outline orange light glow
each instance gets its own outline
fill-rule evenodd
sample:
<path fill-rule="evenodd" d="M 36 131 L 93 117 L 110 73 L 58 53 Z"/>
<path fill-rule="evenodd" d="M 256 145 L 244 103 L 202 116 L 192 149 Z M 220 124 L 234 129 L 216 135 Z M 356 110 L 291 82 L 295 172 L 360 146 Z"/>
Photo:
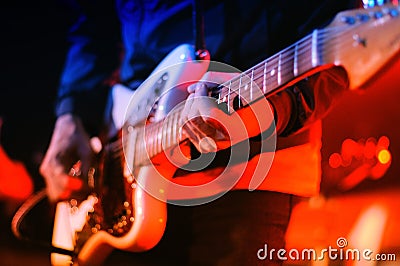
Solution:
<path fill-rule="evenodd" d="M 329 158 L 329 165 L 333 168 L 337 168 L 341 166 L 342 162 L 342 158 L 340 154 L 338 153 L 333 153 Z"/>
<path fill-rule="evenodd" d="M 388 218 L 388 211 L 386 207 L 378 204 L 375 204 L 368 207 L 361 213 L 350 232 L 348 237 L 348 241 L 352 248 L 356 248 L 360 250 L 370 249 L 374 252 L 378 253 L 381 249 L 381 244 L 385 228 Z M 351 265 L 365 265 L 365 261 L 356 261 Z"/>
<path fill-rule="evenodd" d="M 371 159 L 375 156 L 376 152 L 376 140 L 373 138 L 369 138 L 364 145 L 364 157 L 367 159 Z"/>
<path fill-rule="evenodd" d="M 378 146 L 381 147 L 388 148 L 390 143 L 390 141 L 388 137 L 386 136 L 381 136 L 378 141 Z"/>
<path fill-rule="evenodd" d="M 389 151 L 386 149 L 382 149 L 384 150 L 380 150 L 377 156 L 378 159 L 381 164 L 385 164 L 389 163 L 391 159 L 391 155 Z"/>
<path fill-rule="evenodd" d="M 27 198 L 33 191 L 33 181 L 25 167 L 21 162 L 17 162 L 10 159 L 2 147 L 0 146 L 0 199 L 17 200 L 23 200 Z"/>

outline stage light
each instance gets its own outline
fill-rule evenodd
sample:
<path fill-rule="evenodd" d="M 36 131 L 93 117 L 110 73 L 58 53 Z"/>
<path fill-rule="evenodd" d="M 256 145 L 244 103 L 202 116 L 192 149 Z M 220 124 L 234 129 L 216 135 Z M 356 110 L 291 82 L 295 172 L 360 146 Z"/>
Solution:
<path fill-rule="evenodd" d="M 384 164 L 386 164 L 390 162 L 391 160 L 391 156 L 390 152 L 386 149 L 384 149 L 379 151 L 377 156 L 379 163 Z"/>
<path fill-rule="evenodd" d="M 341 166 L 342 164 L 342 158 L 340 154 L 338 153 L 334 153 L 330 155 L 329 160 L 329 165 L 333 168 L 337 168 Z"/>

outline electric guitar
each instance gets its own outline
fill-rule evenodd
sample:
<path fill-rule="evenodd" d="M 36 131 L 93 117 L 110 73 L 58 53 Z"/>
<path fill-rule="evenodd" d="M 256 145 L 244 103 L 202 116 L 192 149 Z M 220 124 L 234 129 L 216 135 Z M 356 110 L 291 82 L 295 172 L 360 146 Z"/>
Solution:
<path fill-rule="evenodd" d="M 69 265 L 76 263 L 83 265 L 97 265 L 102 263 L 113 249 L 118 249 L 135 252 L 145 251 L 155 246 L 163 235 L 167 220 L 166 201 L 181 200 L 170 193 L 168 182 L 162 180 L 171 180 L 177 168 L 186 164 L 185 156 L 181 156 L 182 162 L 166 167 L 157 168 L 156 157 L 168 154 L 181 144 L 183 139 L 179 137 L 181 103 L 187 96 L 184 85 L 199 80 L 208 69 L 210 60 L 196 61 L 194 48 L 189 45 L 182 45 L 173 50 L 160 64 L 149 78 L 134 92 L 116 84 L 113 90 L 113 127 L 118 136 L 115 140 L 104 146 L 98 166 L 94 167 L 86 179 L 94 191 L 84 200 L 80 202 L 76 200 L 64 201 L 57 204 L 52 243 L 58 250 L 51 254 L 52 265 Z M 229 114 L 245 106 L 250 106 L 259 100 L 279 91 L 317 72 L 336 66 L 343 67 L 347 72 L 350 89 L 359 88 L 369 80 L 397 54 L 400 49 L 400 8 L 395 6 L 388 5 L 371 9 L 355 9 L 339 13 L 330 25 L 323 29 L 314 31 L 307 36 L 273 56 L 218 87 L 212 95 L 218 103 L 225 103 Z M 200 198 L 208 196 L 204 191 L 197 194 L 183 193 L 182 198 Z M 222 191 L 212 191 L 217 194 Z"/>

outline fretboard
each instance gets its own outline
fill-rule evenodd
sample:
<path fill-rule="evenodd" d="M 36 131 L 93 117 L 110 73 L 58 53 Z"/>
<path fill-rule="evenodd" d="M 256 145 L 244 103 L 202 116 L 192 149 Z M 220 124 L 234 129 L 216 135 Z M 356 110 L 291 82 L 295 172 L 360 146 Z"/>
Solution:
<path fill-rule="evenodd" d="M 181 120 L 180 122 L 182 108 L 176 108 L 167 115 L 163 120 L 151 123 L 140 129 L 137 133 L 137 139 L 135 147 L 135 154 L 134 165 L 138 166 L 149 161 L 149 159 L 164 151 L 168 150 L 169 148 L 177 146 L 184 138 L 180 138 L 180 134 Z"/>
<path fill-rule="evenodd" d="M 321 36 L 318 36 L 318 32 L 316 29 L 313 33 L 305 37 L 299 41 L 278 53 L 237 76 L 233 79 L 218 86 L 214 97 L 217 98 L 218 103 L 227 103 L 228 107 L 228 111 L 236 110 L 263 96 L 267 96 L 290 81 L 318 66 L 322 63 L 320 57 Z"/>

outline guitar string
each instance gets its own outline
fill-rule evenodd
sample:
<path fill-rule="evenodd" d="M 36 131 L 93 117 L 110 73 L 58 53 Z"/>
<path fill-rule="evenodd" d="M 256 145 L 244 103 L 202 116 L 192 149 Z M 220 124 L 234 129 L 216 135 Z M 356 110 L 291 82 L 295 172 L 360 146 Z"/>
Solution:
<path fill-rule="evenodd" d="M 321 52 L 321 56 L 323 56 L 327 54 L 333 50 L 331 49 L 336 49 L 338 50 L 345 46 L 349 46 L 349 42 L 353 42 L 356 41 L 352 38 L 346 38 L 346 40 L 341 42 L 337 45 L 336 44 L 338 43 L 333 41 L 325 43 L 325 47 L 326 45 L 328 47 Z M 231 90 L 227 93 L 229 94 L 236 93 L 241 88 L 245 86 L 241 86 L 240 88 Z M 227 82 L 223 83 L 217 87 L 228 87 Z M 262 78 L 263 78 L 264 73 L 255 78 L 255 80 Z M 343 31 L 342 32 L 338 32 L 334 33 L 341 33 L 341 35 L 346 35 L 350 33 L 348 32 L 343 33 Z M 325 41 L 325 38 L 318 38 L 318 41 Z M 318 43 L 319 48 L 324 43 Z M 251 81 L 244 85 L 247 85 L 251 83 Z M 352 54 L 352 58 L 356 55 Z M 332 38 L 335 36 L 329 36 Z M 351 29 L 353 28 L 349 29 L 347 30 L 353 30 Z M 310 36 L 311 35 L 307 36 L 310 37 Z M 292 61 L 292 59 L 289 60 Z M 275 81 L 275 79 L 272 80 Z M 247 91 L 243 92 L 246 93 L 246 92 Z M 227 97 L 227 95 L 224 96 Z M 338 39 L 333 39 L 336 40 Z"/>
<path fill-rule="evenodd" d="M 268 62 L 279 60 L 279 56 L 283 55 L 286 56 L 284 52 L 293 51 L 292 49 L 297 47 L 298 55 L 302 55 L 309 51 L 303 48 L 309 49 L 309 44 L 308 42 L 312 41 L 313 34 L 311 33 L 301 39 L 297 42 L 289 46 L 278 53 L 264 60 L 253 67 L 241 73 L 241 75 L 247 75 L 247 76 L 251 75 L 251 71 L 258 68 L 263 67 L 266 62 L 268 66 Z M 325 29 L 317 30 L 318 41 L 325 38 L 327 34 L 331 34 L 334 32 L 343 33 L 342 28 L 348 28 L 343 26 L 339 27 Z M 221 84 L 220 86 L 228 87 L 229 82 L 236 82 L 240 79 L 240 75 L 237 77 L 235 77 L 229 81 Z M 291 61 L 292 57 L 289 57 L 289 60 L 283 60 L 282 63 L 286 63 L 287 61 Z"/>

